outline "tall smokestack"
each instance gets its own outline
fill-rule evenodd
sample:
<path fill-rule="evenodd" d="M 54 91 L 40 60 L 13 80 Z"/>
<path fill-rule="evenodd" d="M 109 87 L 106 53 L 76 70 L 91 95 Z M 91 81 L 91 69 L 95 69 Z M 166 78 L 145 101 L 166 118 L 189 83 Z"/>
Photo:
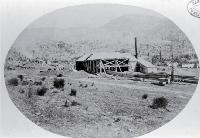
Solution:
<path fill-rule="evenodd" d="M 135 57 L 138 58 L 138 57 L 137 44 L 137 37 L 135 37 Z"/>

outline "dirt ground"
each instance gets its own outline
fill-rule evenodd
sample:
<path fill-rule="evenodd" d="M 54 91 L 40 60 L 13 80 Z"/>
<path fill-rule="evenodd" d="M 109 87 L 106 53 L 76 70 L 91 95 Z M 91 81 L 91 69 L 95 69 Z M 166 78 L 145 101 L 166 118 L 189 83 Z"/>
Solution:
<path fill-rule="evenodd" d="M 5 79 L 7 88 L 11 99 L 21 112 L 32 121 L 43 128 L 62 135 L 77 138 L 127 138 L 142 135 L 156 129 L 173 119 L 185 106 L 188 102 L 196 88 L 196 84 L 176 83 L 164 86 L 157 86 L 148 81 L 144 82 L 127 80 L 115 80 L 106 78 L 102 78 L 97 76 L 80 71 L 81 72 L 71 72 L 73 71 L 59 72 L 55 71 L 49 72 L 41 72 L 38 70 L 26 70 L 5 70 Z M 149 107 L 153 104 L 153 99 L 158 97 L 163 97 L 167 99 L 168 103 L 166 108 L 161 108 L 155 109 Z M 55 88 L 53 82 L 55 78 L 65 80 L 65 84 L 63 88 Z M 44 96 L 37 95 L 37 89 L 44 86 L 47 90 Z M 17 78 L 19 83 L 15 86 L 9 84 L 10 78 Z M 76 91 L 76 96 L 70 95 L 72 89 Z M 17 75 L 23 75 L 23 79 L 18 78 Z M 144 94 L 146 94 L 147 98 L 142 98 Z M 31 92 L 31 94 L 28 97 L 27 92 Z M 61 73 L 60 77 L 56 76 Z M 35 83 L 33 82 L 42 82 L 40 83 Z"/>

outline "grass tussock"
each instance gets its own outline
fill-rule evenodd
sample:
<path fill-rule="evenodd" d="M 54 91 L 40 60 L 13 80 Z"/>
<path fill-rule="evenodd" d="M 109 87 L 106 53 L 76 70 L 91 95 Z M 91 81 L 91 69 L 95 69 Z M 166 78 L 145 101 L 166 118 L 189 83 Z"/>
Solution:
<path fill-rule="evenodd" d="M 22 81 L 21 85 L 24 86 L 28 85 L 30 83 L 27 81 Z"/>
<path fill-rule="evenodd" d="M 65 80 L 63 79 L 61 79 L 55 78 L 53 84 L 55 88 L 59 89 L 64 88 L 65 84 Z"/>
<path fill-rule="evenodd" d="M 18 86 L 19 83 L 17 78 L 13 78 L 9 80 L 8 79 L 8 84 L 12 86 Z"/>
<path fill-rule="evenodd" d="M 76 96 L 77 92 L 77 90 L 75 89 L 71 89 L 70 97 L 71 96 Z"/>
<path fill-rule="evenodd" d="M 68 100 L 66 100 L 64 106 L 65 107 L 69 107 L 70 106 Z"/>
<path fill-rule="evenodd" d="M 142 94 L 142 99 L 147 99 L 148 97 L 147 93 L 146 95 L 145 93 L 143 96 Z"/>
<path fill-rule="evenodd" d="M 19 81 L 23 81 L 24 76 L 23 75 L 18 75 L 17 77 L 21 80 Z"/>
<path fill-rule="evenodd" d="M 47 92 L 47 88 L 43 86 L 43 87 L 37 89 L 37 95 L 40 96 L 45 96 L 43 95 Z"/>
<path fill-rule="evenodd" d="M 42 85 L 42 82 L 40 81 L 36 81 L 35 80 L 34 85 L 38 85 L 36 86 L 41 85 Z"/>
<path fill-rule="evenodd" d="M 91 86 L 95 86 L 95 85 L 94 81 L 91 85 Z"/>
<path fill-rule="evenodd" d="M 63 75 L 62 74 L 58 74 L 57 77 L 63 77 Z"/>
<path fill-rule="evenodd" d="M 45 81 L 46 77 L 42 77 L 41 80 L 44 81 Z"/>
<path fill-rule="evenodd" d="M 154 98 L 153 101 L 152 105 L 150 105 L 150 108 L 155 109 L 162 108 L 166 109 L 166 108 L 168 104 L 168 100 L 167 99 L 163 97 L 158 97 L 160 98 Z"/>
<path fill-rule="evenodd" d="M 75 101 L 72 101 L 71 104 L 71 106 L 77 106 L 81 105 L 81 104 Z"/>

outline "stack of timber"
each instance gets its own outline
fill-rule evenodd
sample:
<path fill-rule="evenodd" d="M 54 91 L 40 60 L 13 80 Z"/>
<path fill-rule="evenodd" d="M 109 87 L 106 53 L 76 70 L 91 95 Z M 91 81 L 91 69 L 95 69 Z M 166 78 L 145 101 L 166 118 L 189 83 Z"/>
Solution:
<path fill-rule="evenodd" d="M 182 82 L 189 83 L 198 84 L 199 79 L 197 78 L 195 77 L 197 76 L 185 76 L 175 75 L 175 81 L 178 82 Z"/>
<path fill-rule="evenodd" d="M 157 73 L 153 73 L 145 74 L 138 72 L 120 72 L 110 71 L 106 71 L 107 74 L 115 76 L 124 77 L 128 79 L 134 80 L 149 79 L 158 80 L 158 81 L 163 83 L 164 82 L 169 83 L 169 82 L 171 75 L 164 72 Z M 198 79 L 193 76 L 186 76 L 174 75 L 174 81 L 179 82 L 192 83 L 196 84 L 198 83 Z"/>

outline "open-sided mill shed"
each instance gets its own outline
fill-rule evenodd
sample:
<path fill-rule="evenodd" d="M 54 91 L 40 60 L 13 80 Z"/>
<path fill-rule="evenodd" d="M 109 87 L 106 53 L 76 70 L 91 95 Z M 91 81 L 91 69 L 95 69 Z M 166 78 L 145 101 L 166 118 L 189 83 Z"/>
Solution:
<path fill-rule="evenodd" d="M 129 71 L 146 73 L 150 73 L 154 72 L 154 74 L 157 70 L 156 66 L 155 66 L 151 63 L 142 59 L 143 58 L 137 58 L 130 53 L 109 52 L 95 52 L 97 53 L 86 54 L 80 57 L 76 62 L 75 66 L 76 70 L 83 70 L 90 73 L 106 73 L 107 70 L 119 72 Z"/>

